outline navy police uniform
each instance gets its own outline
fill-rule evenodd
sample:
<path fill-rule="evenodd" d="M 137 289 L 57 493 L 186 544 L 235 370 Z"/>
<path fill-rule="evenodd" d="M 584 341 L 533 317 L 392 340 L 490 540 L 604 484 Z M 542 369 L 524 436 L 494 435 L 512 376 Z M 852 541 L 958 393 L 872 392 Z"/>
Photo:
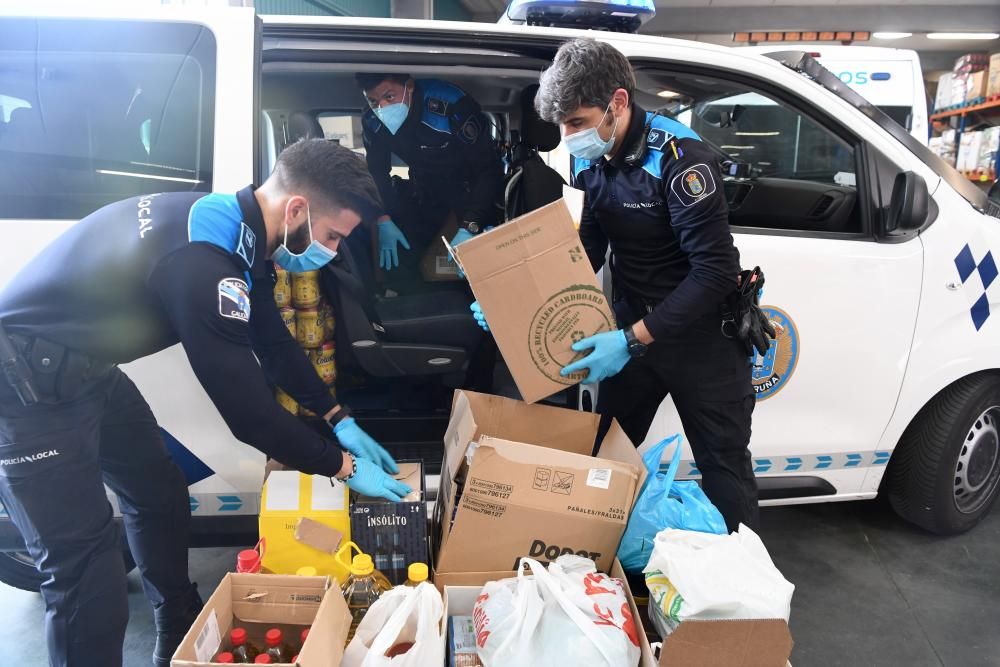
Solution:
<path fill-rule="evenodd" d="M 715 154 L 691 129 L 672 119 L 649 113 L 633 103 L 631 124 L 619 137 L 624 144 L 613 160 L 574 160 L 574 181 L 587 195 L 579 234 L 595 272 L 603 266 L 610 245 L 616 315 L 622 328 L 643 320 L 655 340 L 645 356 L 631 360 L 620 373 L 603 382 L 599 408 L 606 418 L 616 417 L 634 443 L 643 442 L 658 407 L 668 394 L 672 397 L 691 445 L 706 494 L 721 511 L 731 531 L 741 522 L 757 527 L 757 488 L 748 447 L 754 403 L 750 363 L 743 343 L 722 336 L 720 307 L 737 286 L 740 258 L 729 229 L 727 204 Z"/>
<path fill-rule="evenodd" d="M 268 379 L 314 412 L 325 415 L 336 403 L 285 327 L 273 299 L 273 266 L 267 261 L 265 224 L 251 186 L 234 195 L 177 193 L 143 196 L 108 205 L 80 221 L 46 248 L 0 292 L 0 321 L 31 368 L 42 401 L 26 408 L 0 380 L 0 500 L 25 539 L 29 553 L 47 579 L 42 585 L 50 665 L 120 666 L 128 609 L 121 545 L 104 485 L 117 494 L 129 543 L 161 633 L 184 633 L 201 604 L 187 574 L 190 510 L 185 476 L 169 457 L 154 416 L 132 381 L 116 367 L 181 343 L 199 381 L 236 437 L 280 461 L 304 472 L 333 476 L 343 465 L 341 449 L 276 404 Z"/>

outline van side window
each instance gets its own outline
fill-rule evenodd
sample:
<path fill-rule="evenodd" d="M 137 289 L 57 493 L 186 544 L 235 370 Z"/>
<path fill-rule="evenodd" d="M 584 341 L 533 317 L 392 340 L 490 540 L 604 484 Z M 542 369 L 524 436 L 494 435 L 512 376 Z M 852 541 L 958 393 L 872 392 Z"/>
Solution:
<path fill-rule="evenodd" d="M 852 145 L 812 118 L 764 91 L 754 90 L 742 82 L 640 68 L 637 79 L 641 88 L 638 100 L 647 110 L 657 109 L 692 129 L 718 153 L 733 227 L 789 232 L 858 235 L 864 231 L 856 181 L 857 153 Z"/>
<path fill-rule="evenodd" d="M 78 219 L 113 201 L 150 192 L 212 191 L 216 42 L 210 31 L 198 25 L 120 21 L 41 19 L 0 19 L 0 218 Z"/>

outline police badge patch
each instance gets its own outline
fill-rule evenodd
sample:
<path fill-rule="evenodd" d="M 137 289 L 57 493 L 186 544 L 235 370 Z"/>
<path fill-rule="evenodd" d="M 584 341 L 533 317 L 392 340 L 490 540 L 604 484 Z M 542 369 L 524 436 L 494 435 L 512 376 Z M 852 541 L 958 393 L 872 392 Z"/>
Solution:
<path fill-rule="evenodd" d="M 680 201 L 683 206 L 687 207 L 691 206 L 716 192 L 717 187 L 713 175 L 707 165 L 702 163 L 689 168 L 674 178 L 671 182 L 671 191 Z"/>
<path fill-rule="evenodd" d="M 224 278 L 218 284 L 219 314 L 223 317 L 238 320 L 242 322 L 248 322 L 250 317 L 251 309 L 248 284 L 242 280 L 233 278 Z"/>
<path fill-rule="evenodd" d="M 255 257 L 255 233 L 244 223 L 242 223 L 240 233 L 236 250 L 236 254 L 242 258 L 246 263 L 248 268 L 252 268 Z"/>
<path fill-rule="evenodd" d="M 472 116 L 462 125 L 459 131 L 460 138 L 465 142 L 471 144 L 477 141 L 482 131 L 482 124 L 478 116 Z"/>

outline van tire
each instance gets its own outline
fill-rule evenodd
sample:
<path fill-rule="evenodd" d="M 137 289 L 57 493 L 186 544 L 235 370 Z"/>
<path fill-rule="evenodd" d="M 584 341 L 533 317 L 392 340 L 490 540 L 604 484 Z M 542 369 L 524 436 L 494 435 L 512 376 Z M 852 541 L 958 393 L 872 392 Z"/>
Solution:
<path fill-rule="evenodd" d="M 14 588 L 30 592 L 38 592 L 46 577 L 38 572 L 26 551 L 17 551 L 15 552 L 0 552 L 0 582 Z M 135 562 L 128 548 L 123 548 L 123 555 L 126 573 L 131 572 L 135 567 Z"/>
<path fill-rule="evenodd" d="M 965 378 L 944 389 L 919 412 L 904 433 L 891 459 L 886 475 L 886 487 L 891 505 L 901 517 L 933 533 L 949 535 L 965 532 L 977 524 L 996 500 L 1000 486 L 1000 379 L 989 373 Z"/>

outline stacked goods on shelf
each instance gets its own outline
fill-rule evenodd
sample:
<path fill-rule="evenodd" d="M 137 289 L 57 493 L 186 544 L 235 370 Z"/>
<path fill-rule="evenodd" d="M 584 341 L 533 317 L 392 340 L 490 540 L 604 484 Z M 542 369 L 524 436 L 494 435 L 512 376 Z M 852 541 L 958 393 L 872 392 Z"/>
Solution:
<path fill-rule="evenodd" d="M 322 293 L 318 271 L 292 274 L 276 266 L 277 279 L 274 290 L 274 297 L 283 319 L 290 332 L 308 356 L 318 374 L 331 389 L 336 379 L 335 345 L 334 340 L 335 322 L 332 309 Z M 278 387 L 275 395 L 279 403 L 291 413 L 311 417 L 315 415 L 298 403 Z"/>
<path fill-rule="evenodd" d="M 953 70 L 953 74 L 950 106 L 959 106 L 973 103 L 985 97 L 988 78 L 987 70 L 990 64 L 990 58 L 988 54 L 982 53 L 970 53 L 962 56 L 956 60 Z"/>
<path fill-rule="evenodd" d="M 941 110 L 951 106 L 951 100 L 954 83 L 954 74 L 950 72 L 944 74 L 939 77 L 937 91 L 935 99 L 934 110 Z"/>
<path fill-rule="evenodd" d="M 957 132 L 953 129 L 948 129 L 943 131 L 941 136 L 931 138 L 928 145 L 931 151 L 940 157 L 950 165 L 955 166 L 957 157 Z"/>

